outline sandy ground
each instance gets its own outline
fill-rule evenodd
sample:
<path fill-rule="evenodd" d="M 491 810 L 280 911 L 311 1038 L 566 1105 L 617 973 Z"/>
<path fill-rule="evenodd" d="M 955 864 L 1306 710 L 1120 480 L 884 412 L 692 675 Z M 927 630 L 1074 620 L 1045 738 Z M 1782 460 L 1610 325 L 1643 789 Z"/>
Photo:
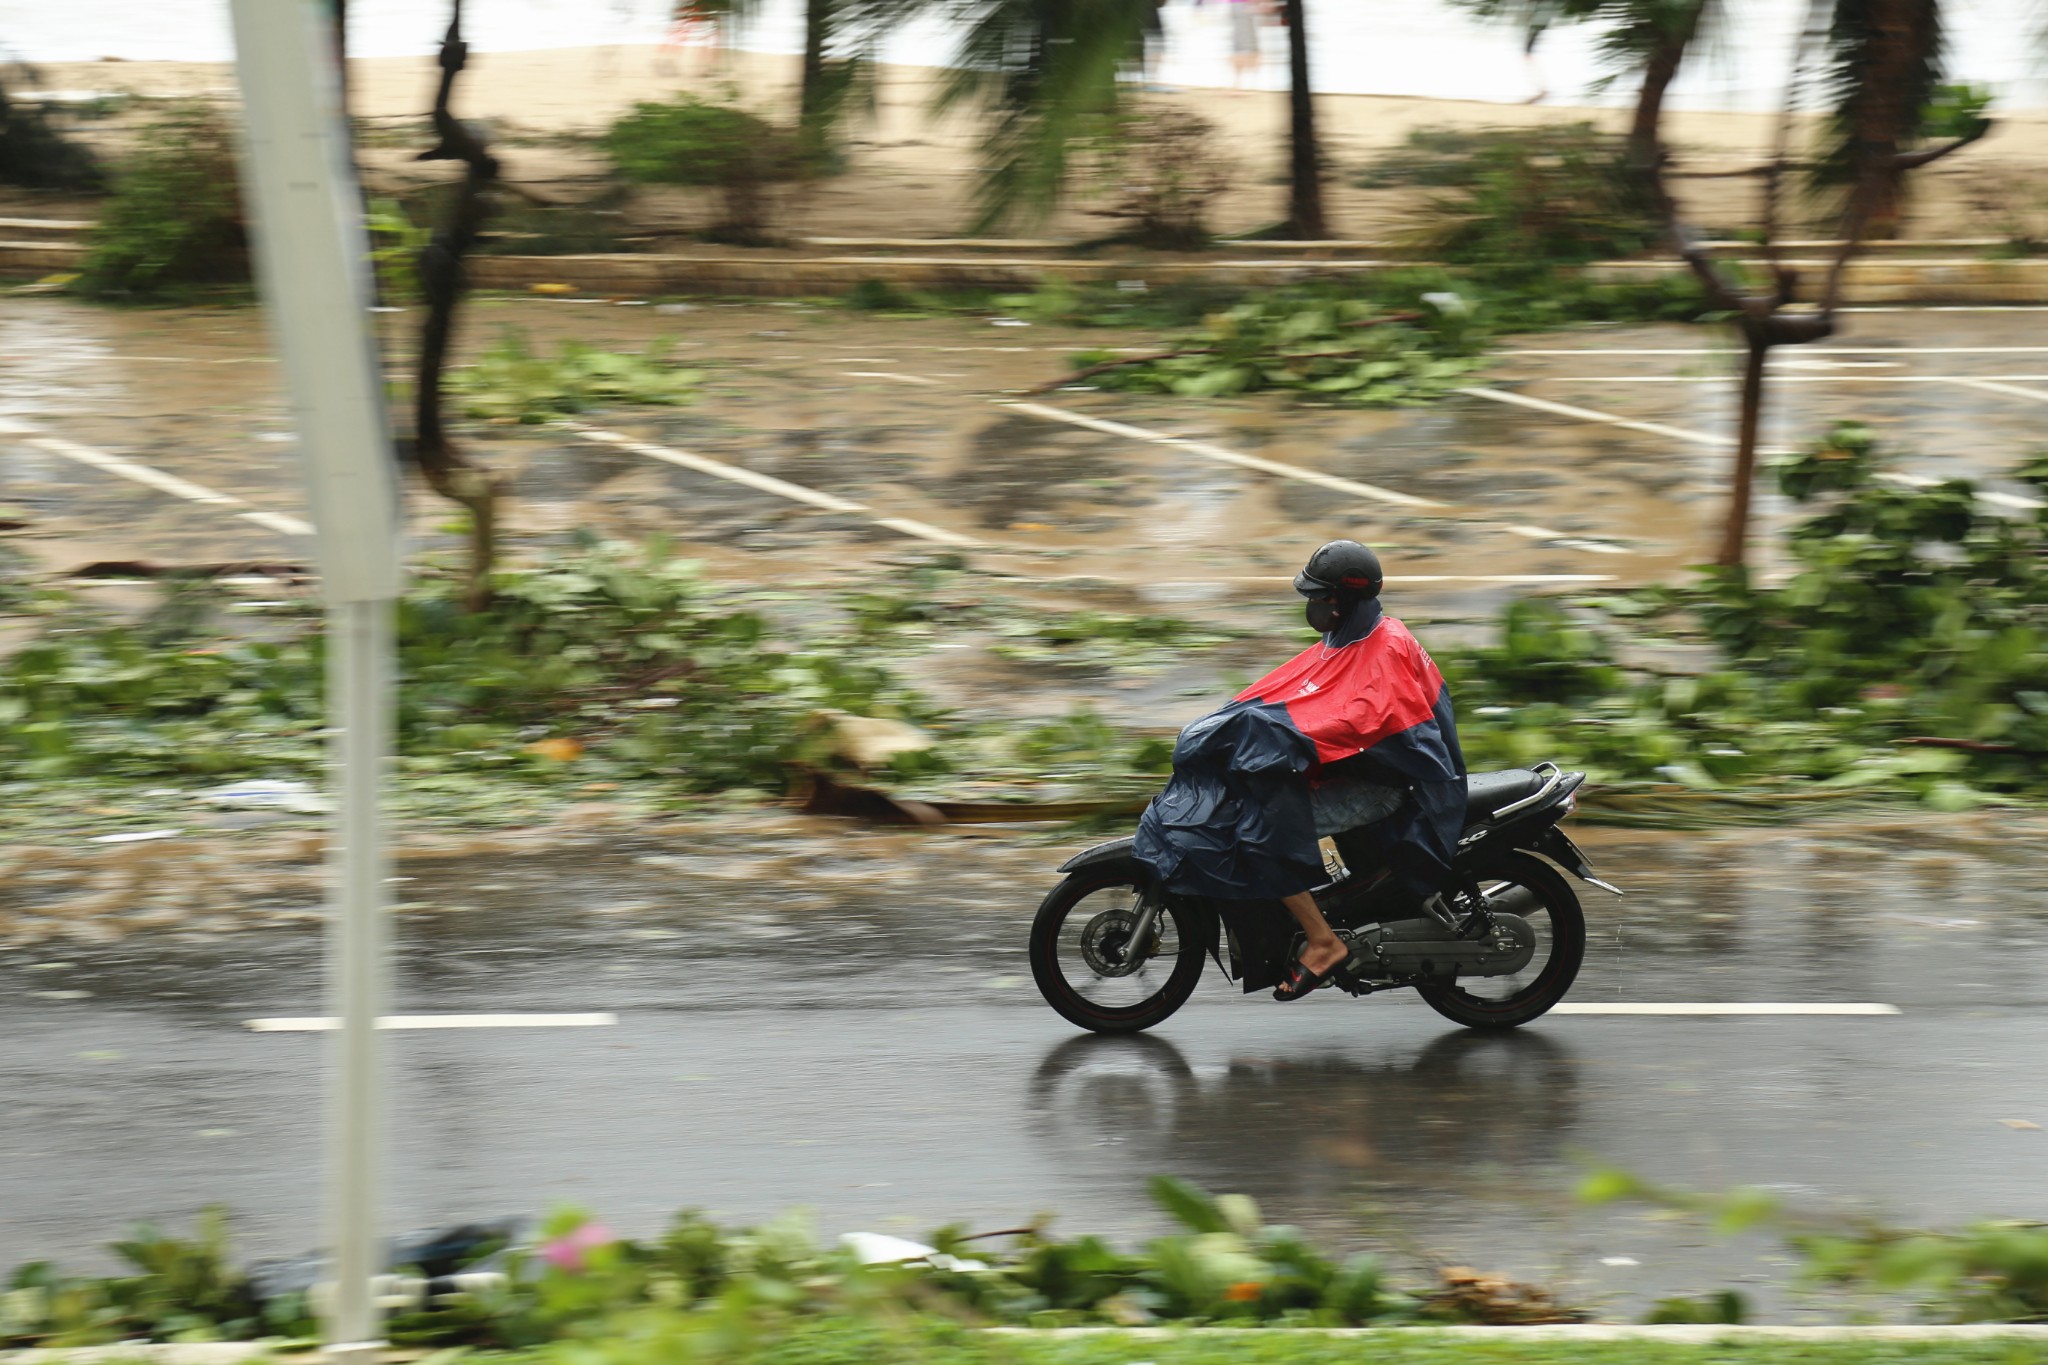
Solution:
<path fill-rule="evenodd" d="M 700 51 L 669 58 L 650 48 L 588 48 L 477 55 L 458 98 L 466 114 L 495 124 L 510 177 L 561 198 L 586 193 L 601 164 L 585 150 L 559 143 L 559 134 L 596 131 L 633 103 L 689 89 L 717 99 L 742 91 L 745 102 L 772 117 L 788 117 L 794 104 L 795 58 L 729 53 L 717 64 Z M 939 119 L 929 107 L 941 73 L 927 68 L 890 67 L 881 73 L 875 118 L 857 126 L 849 173 L 784 196 L 779 224 L 797 235 L 939 237 L 963 232 L 971 218 L 976 120 L 962 114 Z M 1619 131 L 1626 111 L 1332 94 L 1319 102 L 1331 175 L 1331 218 L 1338 235 L 1372 238 L 1395 233 L 1418 199 L 1415 189 L 1362 190 L 1352 183 L 1360 169 L 1418 128 L 1514 126 L 1585 120 Z M 1983 144 L 1921 173 L 1906 235 L 1921 237 L 2002 237 L 2048 231 L 2048 111 L 2011 115 Z M 1213 227 L 1237 233 L 1273 223 L 1284 214 L 1285 96 L 1253 91 L 1201 90 L 1149 96 L 1193 108 L 1219 125 L 1220 154 L 1235 167 L 1234 187 L 1217 202 Z M 402 122 L 422 116 L 432 102 L 433 57 L 359 59 L 350 65 L 357 112 L 398 126 L 365 154 L 374 177 L 415 179 L 443 173 L 413 164 Z M 44 88 L 233 97 L 232 71 L 222 64 L 102 62 L 42 67 Z M 1771 144 L 1774 118 L 1759 114 L 1684 112 L 1669 116 L 1668 135 L 1692 168 L 1712 171 L 1752 164 Z M 1745 178 L 1684 181 L 1682 191 L 1702 225 L 1727 232 L 1753 219 L 1754 189 Z M 1065 238 L 1099 236 L 1112 226 L 1083 198 L 1041 224 L 1014 224 L 1012 230 Z M 663 221 L 697 222 L 706 206 L 687 195 L 670 191 L 640 204 L 641 216 Z M 49 213 L 61 203 L 0 197 L 0 209 Z M 88 137 L 118 141 L 123 121 L 84 125 Z"/>

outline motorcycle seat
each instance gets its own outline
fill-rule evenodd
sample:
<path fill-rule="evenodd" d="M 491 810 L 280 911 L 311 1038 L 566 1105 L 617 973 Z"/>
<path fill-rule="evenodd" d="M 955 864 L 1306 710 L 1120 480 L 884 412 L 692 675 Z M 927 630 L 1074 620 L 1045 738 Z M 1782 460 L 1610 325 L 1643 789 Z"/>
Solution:
<path fill-rule="evenodd" d="M 1469 774 L 1467 821 L 1476 821 L 1490 817 L 1494 811 L 1534 794 L 1541 788 L 1547 778 L 1542 774 L 1525 769 Z"/>

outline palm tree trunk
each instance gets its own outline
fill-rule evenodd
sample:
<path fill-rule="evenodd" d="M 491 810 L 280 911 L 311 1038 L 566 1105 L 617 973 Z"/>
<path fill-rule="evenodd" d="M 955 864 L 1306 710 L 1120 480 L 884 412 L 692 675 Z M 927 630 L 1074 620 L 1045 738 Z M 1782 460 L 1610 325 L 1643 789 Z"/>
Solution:
<path fill-rule="evenodd" d="M 1322 164 L 1317 141 L 1305 17 L 1305 0 L 1284 0 L 1283 13 L 1288 32 L 1290 65 L 1290 166 L 1289 235 L 1298 240 L 1322 240 L 1330 235 L 1325 216 L 1322 192 Z"/>
<path fill-rule="evenodd" d="M 1665 32 L 1647 59 L 1629 134 L 1629 151 L 1632 161 L 1639 165 L 1656 156 L 1661 145 L 1660 127 L 1663 104 L 1668 88 L 1679 72 L 1688 48 L 1697 31 L 1703 5 L 1696 2 L 1671 18 L 1672 27 Z"/>
<path fill-rule="evenodd" d="M 815 157 L 823 151 L 824 129 L 829 99 L 826 87 L 825 52 L 830 29 L 834 0 L 807 0 L 805 18 L 805 40 L 802 58 L 799 127 L 806 157 Z"/>
<path fill-rule="evenodd" d="M 1738 446 L 1729 505 L 1716 563 L 1725 567 L 1741 567 L 1745 562 L 1763 395 L 1763 381 L 1770 342 L 1750 329 L 1744 328 L 1747 348 L 1743 375 Z"/>

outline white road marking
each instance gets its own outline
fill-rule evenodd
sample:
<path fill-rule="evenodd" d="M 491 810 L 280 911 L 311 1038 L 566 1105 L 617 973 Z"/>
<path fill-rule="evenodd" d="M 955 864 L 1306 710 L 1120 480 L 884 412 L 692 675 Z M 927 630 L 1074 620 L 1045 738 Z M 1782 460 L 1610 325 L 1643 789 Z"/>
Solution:
<path fill-rule="evenodd" d="M 1473 386 L 1457 390 L 1463 394 L 1588 422 L 1611 425 L 1688 442 L 1723 447 L 1735 444 L 1731 438 L 1622 417 L 1617 415 L 1482 386 Z"/>
<path fill-rule="evenodd" d="M 1460 392 L 1586 421 L 1616 425 L 1697 443 L 1732 449 L 1737 443 L 1735 438 L 1621 418 L 1616 415 L 1487 388 L 1466 388 Z M 1976 495 L 1983 502 L 2016 510 L 2038 510 L 2048 503 L 2024 496 L 1980 489 Z M 1942 481 L 1930 477 L 1888 470 L 1877 475 L 1880 480 L 1902 486 L 1929 487 Z M 1964 380 L 1958 381 L 2040 401 L 2048 402 L 2048 394 Z M 1760 448 L 1759 454 L 1769 457 L 1793 453 L 1781 447 Z M 1541 528 L 1508 528 L 1527 535 L 1541 532 Z"/>
<path fill-rule="evenodd" d="M 2009 382 L 2000 382 L 2031 377 L 2032 382 L 2048 381 L 2048 376 L 2023 377 L 2019 376 L 1988 376 L 1984 377 L 1955 377 L 1952 382 L 1969 387 L 2039 402 L 2048 402 L 2048 392 L 2012 387 Z"/>
<path fill-rule="evenodd" d="M 1896 1016 L 1903 1012 L 1897 1006 L 1879 1003 L 1782 1003 L 1760 1002 L 1696 1003 L 1624 1003 L 1566 1002 L 1553 1007 L 1551 1014 L 1634 1016 L 1845 1016 L 1859 1017 Z"/>
<path fill-rule="evenodd" d="M 611 1013 L 584 1013 L 580 1014 L 494 1014 L 387 1016 L 377 1020 L 379 1030 L 412 1030 L 490 1028 L 562 1027 L 600 1027 L 617 1025 L 618 1017 Z M 322 1032 L 339 1030 L 340 1020 L 333 1017 L 281 1017 L 246 1020 L 245 1027 L 251 1032 Z"/>
<path fill-rule="evenodd" d="M 567 420 L 558 425 L 591 442 L 605 444 L 727 481 L 737 483 L 827 511 L 865 517 L 873 523 L 911 537 L 948 545 L 969 546 L 980 542 L 954 532 L 906 518 L 878 516 L 866 505 L 681 449 L 640 440 L 622 434 Z"/>
<path fill-rule="evenodd" d="M 196 503 L 228 509 L 243 509 L 230 514 L 288 536 L 313 536 L 315 527 L 301 519 L 282 513 L 254 509 L 246 499 L 219 491 L 105 451 L 63 438 L 42 433 L 40 428 L 11 419 L 0 419 L 0 432 L 18 436 L 24 444 Z"/>
<path fill-rule="evenodd" d="M 915 375 L 888 372 L 866 371 L 849 371 L 841 371 L 849 377 L 872 378 L 923 386 L 939 387 L 939 381 Z"/>
<path fill-rule="evenodd" d="M 1900 374 L 1870 375 L 1859 374 L 1771 373 L 1768 380 L 1773 386 L 1788 384 L 1964 384 L 1981 387 L 2002 382 L 2048 382 L 2048 374 L 2021 374 L 1976 376 Z M 1724 374 L 1708 375 L 1617 375 L 1531 376 L 1528 382 L 1584 384 L 1696 384 L 1733 385 L 1739 382 L 1739 376 Z M 2029 394 L 2034 397 L 2048 401 L 2048 395 Z"/>
<path fill-rule="evenodd" d="M 1740 358 L 1742 349 L 1731 347 L 1654 348 L 1584 348 L 1516 348 L 1497 352 L 1501 355 L 1555 357 L 1578 356 L 1656 357 L 1671 356 L 1720 356 Z M 1814 351 L 1817 356 L 1853 355 L 1894 356 L 1977 354 L 2048 354 L 2048 346 L 1862 347 L 1829 345 Z"/>
<path fill-rule="evenodd" d="M 1450 584 L 1551 585 L 1607 583 L 1617 581 L 1614 574 L 1554 574 L 1444 575 L 1421 574 L 1417 575 L 1389 575 L 1384 582 L 1389 587 L 1403 587 L 1422 584 Z M 1264 587 L 1292 583 L 1292 577 L 1281 575 L 1244 575 L 1191 580 L 1163 580 L 1152 586 L 1171 588 L 1193 588 L 1244 585 Z M 999 572 L 994 575 L 1006 581 L 1046 585 L 1085 583 L 1103 584 L 1118 581 L 1101 574 L 1034 576 Z"/>
<path fill-rule="evenodd" d="M 1249 455 L 1205 442 L 1176 437 L 1132 425 L 1030 402 L 998 400 L 997 405 L 1023 414 L 1174 448 L 1217 462 L 1247 468 L 1381 502 L 1411 508 L 1444 509 L 1448 504 Z"/>
<path fill-rule="evenodd" d="M 2019 313 L 2048 312 L 2048 305 L 1869 305 L 1840 307 L 1836 311 L 1847 314 L 1914 313 Z"/>

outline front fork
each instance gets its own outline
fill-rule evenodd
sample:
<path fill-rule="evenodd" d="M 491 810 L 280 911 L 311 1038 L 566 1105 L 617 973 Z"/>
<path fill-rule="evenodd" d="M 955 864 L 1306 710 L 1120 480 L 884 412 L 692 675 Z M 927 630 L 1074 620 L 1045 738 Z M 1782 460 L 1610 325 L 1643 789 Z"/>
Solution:
<path fill-rule="evenodd" d="M 1125 949 L 1127 957 L 1141 953 L 1149 956 L 1149 946 L 1157 923 L 1163 900 L 1163 893 L 1155 886 L 1148 884 L 1139 890 L 1137 916 Z"/>

